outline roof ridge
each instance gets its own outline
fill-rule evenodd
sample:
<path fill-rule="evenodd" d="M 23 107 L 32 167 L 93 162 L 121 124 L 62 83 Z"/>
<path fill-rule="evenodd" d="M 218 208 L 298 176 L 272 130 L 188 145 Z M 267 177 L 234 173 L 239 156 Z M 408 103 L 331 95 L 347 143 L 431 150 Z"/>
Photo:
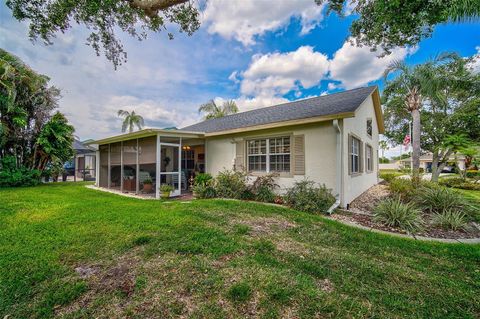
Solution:
<path fill-rule="evenodd" d="M 227 115 L 219 118 L 216 118 L 206 119 L 200 122 L 196 123 L 195 124 L 186 126 L 187 127 L 195 125 L 202 123 L 210 122 L 221 118 L 226 119 L 224 118 L 234 117 L 238 115 L 242 115 L 260 110 L 261 109 L 263 110 L 271 108 L 283 106 L 301 101 L 306 101 L 321 98 L 329 97 L 340 94 L 351 93 L 351 92 L 363 89 L 371 88 L 373 89 L 379 87 L 376 85 L 372 85 L 370 86 L 366 86 L 352 89 L 343 91 L 335 92 L 330 94 L 324 95 L 320 95 L 312 97 L 290 101 L 284 103 L 262 107 L 254 109 Z"/>

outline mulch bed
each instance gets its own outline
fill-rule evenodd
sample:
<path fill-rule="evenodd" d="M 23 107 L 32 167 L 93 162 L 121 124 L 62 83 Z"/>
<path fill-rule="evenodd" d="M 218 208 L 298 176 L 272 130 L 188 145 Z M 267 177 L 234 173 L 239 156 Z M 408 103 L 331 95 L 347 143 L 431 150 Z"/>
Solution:
<path fill-rule="evenodd" d="M 369 189 L 352 202 L 348 210 L 337 210 L 336 213 L 331 215 L 332 219 L 354 223 L 367 227 L 384 231 L 403 234 L 408 234 L 404 231 L 394 227 L 390 227 L 378 222 L 374 222 L 372 212 L 376 205 L 382 200 L 391 195 L 387 185 L 382 184 L 378 184 Z M 430 215 L 424 215 L 424 219 L 426 222 L 426 226 L 424 231 L 414 234 L 416 235 L 426 237 L 446 239 L 459 239 L 480 238 L 480 229 L 472 222 L 467 225 L 466 230 L 456 230 L 458 231 L 447 230 L 437 226 L 432 225 Z"/>

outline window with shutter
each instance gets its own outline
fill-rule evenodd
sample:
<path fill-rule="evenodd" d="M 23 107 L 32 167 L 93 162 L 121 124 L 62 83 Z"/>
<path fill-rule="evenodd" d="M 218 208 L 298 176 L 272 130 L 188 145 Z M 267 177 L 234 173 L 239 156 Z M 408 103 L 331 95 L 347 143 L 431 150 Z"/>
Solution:
<path fill-rule="evenodd" d="M 236 147 L 235 166 L 235 170 L 244 170 L 245 168 L 245 142 L 243 141 L 239 141 L 236 143 Z"/>
<path fill-rule="evenodd" d="M 304 135 L 297 135 L 293 137 L 294 146 L 293 147 L 293 158 L 294 162 L 293 173 L 295 175 L 305 175 L 305 146 Z"/>
<path fill-rule="evenodd" d="M 357 138 L 351 135 L 349 135 L 348 139 L 349 159 L 348 158 L 349 165 L 349 173 L 352 174 L 356 174 L 361 173 L 363 169 L 361 164 L 362 158 L 361 159 L 362 149 L 362 145 L 361 141 Z"/>

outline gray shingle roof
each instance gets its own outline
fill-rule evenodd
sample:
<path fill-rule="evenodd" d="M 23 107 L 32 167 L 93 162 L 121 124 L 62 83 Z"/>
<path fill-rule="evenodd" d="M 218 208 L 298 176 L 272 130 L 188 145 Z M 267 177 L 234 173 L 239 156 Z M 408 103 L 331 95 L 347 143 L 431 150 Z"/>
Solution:
<path fill-rule="evenodd" d="M 202 122 L 179 129 L 186 131 L 203 132 L 208 133 L 254 126 L 292 120 L 305 119 L 313 117 L 340 114 L 338 113 L 354 112 L 361 104 L 376 88 L 376 86 L 369 86 L 327 95 L 304 99 L 287 103 L 229 115 L 221 118 L 206 120 Z"/>

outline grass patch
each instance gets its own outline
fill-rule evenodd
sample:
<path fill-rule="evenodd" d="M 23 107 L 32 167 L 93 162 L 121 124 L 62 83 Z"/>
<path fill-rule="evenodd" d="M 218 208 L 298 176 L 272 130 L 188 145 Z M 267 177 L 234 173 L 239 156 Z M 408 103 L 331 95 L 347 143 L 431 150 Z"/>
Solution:
<path fill-rule="evenodd" d="M 60 183 L 29 188 L 0 189 L 0 318 L 93 318 L 153 317 L 172 318 L 279 317 L 310 318 L 314 317 L 357 318 L 475 318 L 480 312 L 480 245 L 452 245 L 409 240 L 372 233 L 349 227 L 319 216 L 279 207 L 247 202 L 223 200 L 196 200 L 188 204 L 176 202 L 145 201 L 87 189 L 80 183 Z"/>

